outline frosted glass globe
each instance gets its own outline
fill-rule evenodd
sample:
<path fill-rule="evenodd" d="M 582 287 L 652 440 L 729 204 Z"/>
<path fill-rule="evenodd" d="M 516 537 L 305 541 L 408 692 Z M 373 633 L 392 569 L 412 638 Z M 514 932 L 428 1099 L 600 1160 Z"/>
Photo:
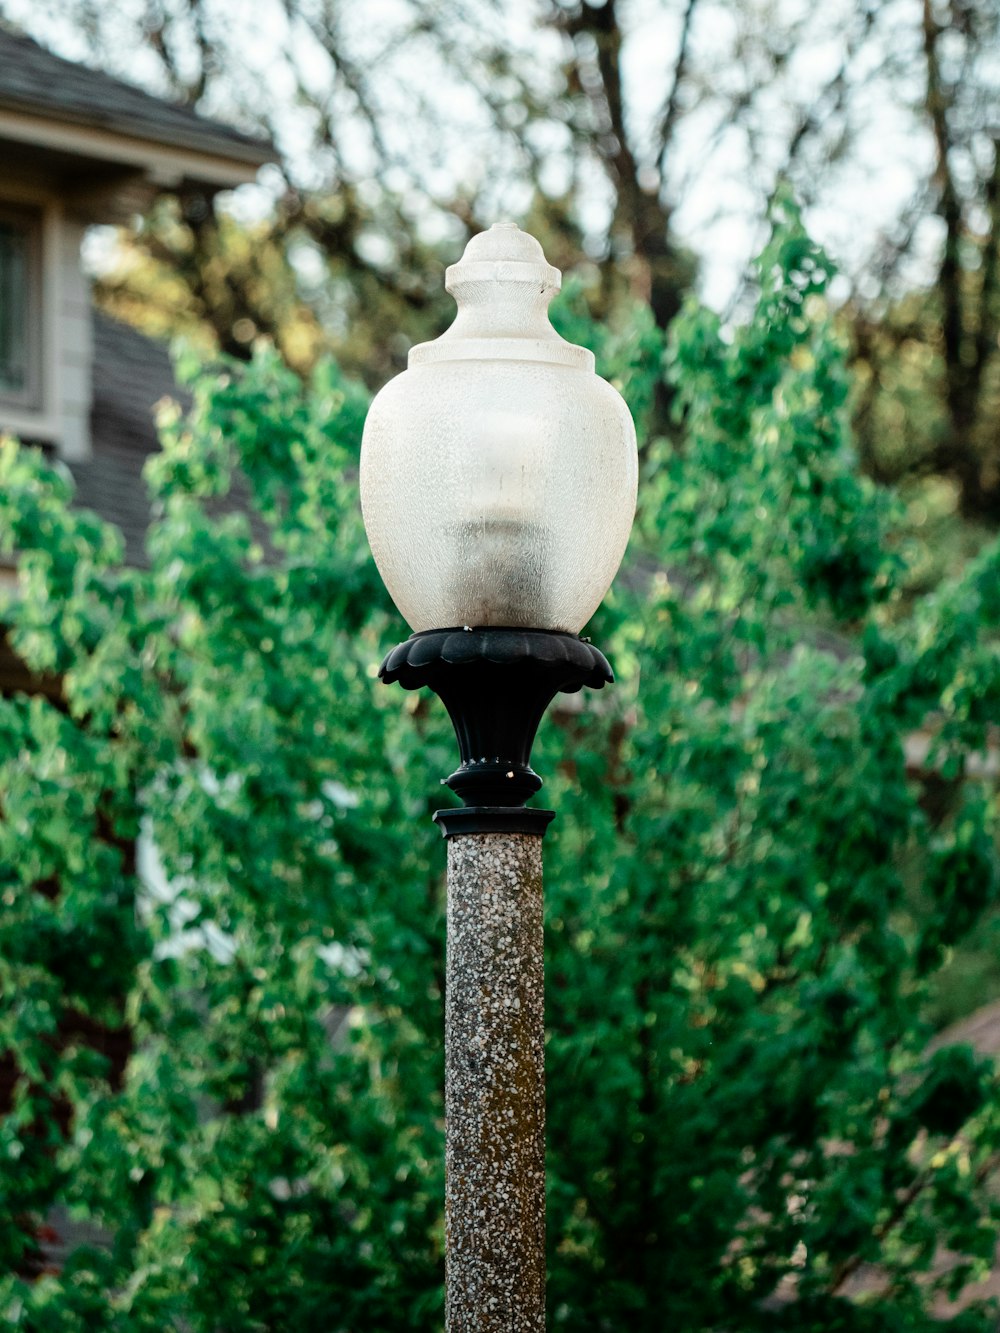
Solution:
<path fill-rule="evenodd" d="M 439 339 L 411 349 L 407 370 L 385 386 L 372 403 L 365 425 L 361 457 L 361 496 L 365 526 L 376 563 L 396 606 L 414 631 L 462 625 L 528 627 L 578 633 L 599 605 L 621 564 L 634 516 L 637 481 L 636 436 L 630 413 L 619 393 L 595 374 L 593 353 L 561 339 L 548 321 L 547 306 L 562 282 L 560 272 L 546 262 L 538 241 L 506 222 L 470 240 L 461 262 L 447 269 L 446 286 L 459 307 L 454 323 Z"/>

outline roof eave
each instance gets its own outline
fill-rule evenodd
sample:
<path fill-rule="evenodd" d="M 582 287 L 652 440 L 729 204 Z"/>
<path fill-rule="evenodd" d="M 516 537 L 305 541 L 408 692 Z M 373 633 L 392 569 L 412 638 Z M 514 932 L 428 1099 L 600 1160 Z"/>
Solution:
<path fill-rule="evenodd" d="M 210 148 L 179 135 L 172 135 L 169 142 L 156 141 L 141 134 L 126 134 L 61 115 L 57 118 L 4 101 L 0 103 L 0 138 L 57 150 L 74 152 L 81 156 L 142 170 L 166 188 L 186 180 L 226 189 L 254 181 L 261 166 L 281 160 L 272 145 L 257 141 L 219 138 Z"/>

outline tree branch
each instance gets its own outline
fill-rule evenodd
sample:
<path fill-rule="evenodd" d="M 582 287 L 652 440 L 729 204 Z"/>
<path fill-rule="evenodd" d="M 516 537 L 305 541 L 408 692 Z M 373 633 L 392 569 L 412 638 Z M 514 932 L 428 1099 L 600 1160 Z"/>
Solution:
<path fill-rule="evenodd" d="M 680 105 L 680 91 L 687 72 L 691 30 L 698 0 L 687 0 L 682 21 L 677 55 L 674 65 L 670 89 L 660 116 L 655 138 L 655 161 L 661 165 L 672 140 L 679 117 Z"/>

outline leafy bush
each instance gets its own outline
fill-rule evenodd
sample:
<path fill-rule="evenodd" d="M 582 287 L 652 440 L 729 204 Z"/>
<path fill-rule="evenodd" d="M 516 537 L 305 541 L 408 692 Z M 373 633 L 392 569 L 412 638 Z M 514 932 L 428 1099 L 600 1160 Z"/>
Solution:
<path fill-rule="evenodd" d="M 1000 545 L 907 617 L 896 606 L 905 564 L 892 543 L 886 499 L 858 477 L 845 429 L 846 362 L 822 299 L 831 271 L 787 202 L 778 203 L 753 320 L 730 334 L 705 310 L 687 309 L 663 348 L 650 321 L 586 335 L 646 421 L 667 376 L 678 428 L 644 439 L 640 513 L 630 562 L 591 629 L 618 669 L 618 688 L 546 723 L 536 753 L 560 817 L 547 842 L 550 1322 L 571 1331 L 930 1330 L 942 1312 L 969 1332 L 994 1327 L 989 1309 L 947 1304 L 992 1264 L 998 1217 L 990 1186 L 1000 1133 L 994 1069 L 963 1047 L 928 1052 L 920 1001 L 936 971 L 997 901 L 994 789 L 961 776 L 997 711 Z M 0 1125 L 0 1308 L 12 1329 L 383 1332 L 441 1328 L 443 1301 L 443 852 L 429 818 L 454 747 L 438 704 L 376 686 L 373 667 L 404 630 L 385 600 L 361 533 L 355 481 L 364 395 L 327 365 L 305 387 L 265 351 L 248 367 L 186 368 L 195 402 L 187 418 L 168 410 L 149 480 L 159 507 L 145 570 L 124 569 L 117 534 L 69 508 L 66 480 L 11 442 L 0 453 L 0 543 L 19 556 L 20 589 L 5 610 L 12 646 L 53 689 L 0 700 L 2 816 L 0 823 L 0 1034 L 15 1092 Z M 110 1243 L 80 1247 L 59 1270 L 38 1274 L 40 1227 L 53 1202 L 106 1228 Z M 904 739 L 932 717 L 938 730 L 932 762 L 949 795 L 932 807 L 904 764 Z M 128 1033 L 131 1052 L 123 1077 L 81 1035 L 83 1021 Z"/>

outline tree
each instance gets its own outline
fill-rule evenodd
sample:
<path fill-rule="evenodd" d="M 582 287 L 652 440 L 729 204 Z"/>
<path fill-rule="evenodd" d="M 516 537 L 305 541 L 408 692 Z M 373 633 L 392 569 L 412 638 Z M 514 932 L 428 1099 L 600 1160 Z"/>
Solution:
<path fill-rule="evenodd" d="M 0 12 L 61 46 L 210 114 L 226 114 L 272 135 L 284 151 L 284 167 L 267 178 L 266 200 L 233 215 L 197 193 L 168 202 L 120 238 L 119 260 L 98 284 L 102 303 L 148 330 L 197 333 L 214 347 L 245 358 L 256 335 L 266 335 L 303 374 L 327 351 L 374 387 L 402 365 L 407 348 L 438 325 L 443 254 L 485 222 L 512 211 L 544 234 L 554 263 L 575 263 L 583 242 L 599 273 L 589 297 L 592 312 L 605 319 L 630 297 L 647 301 L 665 328 L 701 272 L 741 272 L 756 220 L 780 179 L 791 181 L 842 258 L 859 366 L 858 446 L 866 468 L 880 481 L 942 476 L 954 485 L 962 517 L 994 527 L 1000 510 L 1000 448 L 997 444 L 998 268 L 996 6 L 987 0 L 839 0 L 819 11 L 796 0 L 675 0 L 663 6 L 572 0 L 438 4 L 406 0 L 372 18 L 364 6 L 273 1 L 257 6 L 254 23 L 233 23 L 229 0 L 1 1 Z"/>
<path fill-rule="evenodd" d="M 305 376 L 334 348 L 339 363 L 372 384 L 380 384 L 404 367 L 408 347 L 431 336 L 444 319 L 447 300 L 443 287 L 444 263 L 437 248 L 398 231 L 390 263 L 361 260 L 354 250 L 381 225 L 346 188 L 326 198 L 306 198 L 293 191 L 275 205 L 273 213 L 249 223 L 240 223 L 200 195 L 161 199 L 133 234 L 123 232 L 118 263 L 96 281 L 96 297 L 101 307 L 155 337 L 182 336 L 200 346 L 206 355 L 216 351 L 247 360 L 258 337 L 273 342 L 289 366 Z"/>
<path fill-rule="evenodd" d="M 451 242 L 504 211 L 547 213 L 556 226 L 581 227 L 605 277 L 605 303 L 623 284 L 651 305 L 662 328 L 676 312 L 695 272 L 690 253 L 736 218 L 748 236 L 779 174 L 788 175 L 811 202 L 843 212 L 847 189 L 870 215 L 872 194 L 857 187 L 883 168 L 866 133 L 873 95 L 900 124 L 891 149 L 935 132 L 913 99 L 912 82 L 920 76 L 921 0 L 872 5 L 843 0 L 820 13 L 790 0 L 734 4 L 729 0 L 674 0 L 666 6 L 635 6 L 620 0 L 529 0 L 509 6 L 490 0 L 445 5 L 409 0 L 378 15 L 328 2 L 260 5 L 253 24 L 233 24 L 228 0 L 41 3 L 5 0 L 3 11 L 69 51 L 136 78 L 136 52 L 148 85 L 211 114 L 223 111 L 271 134 L 284 152 L 283 178 L 272 173 L 273 237 L 279 246 L 333 261 L 354 280 L 377 276 L 376 294 L 412 299 L 423 287 L 417 236 Z M 195 200 L 180 213 L 187 240 L 169 247 L 189 279 L 191 254 L 219 269 L 210 208 Z M 164 232 L 155 225 L 137 234 L 138 248 L 163 257 Z M 968 39 L 982 69 L 988 68 L 989 36 L 984 20 Z M 202 310 L 225 342 L 230 297 Z M 853 278 L 872 273 L 872 253 L 849 248 Z M 989 127 L 991 103 L 967 100 L 975 128 Z M 889 212 L 864 235 L 875 246 L 896 215 Z M 910 169 L 923 206 L 927 174 L 921 161 Z M 851 218 L 843 234 L 856 242 L 859 219 Z"/>
<path fill-rule="evenodd" d="M 997 901 L 994 791 L 982 780 L 958 780 L 995 714 L 999 545 L 909 618 L 897 603 L 902 570 L 884 497 L 857 475 L 846 437 L 847 361 L 823 300 L 831 269 L 787 202 L 779 203 L 753 318 L 728 338 L 710 313 L 689 306 L 674 326 L 667 358 L 683 445 L 650 439 L 633 560 L 592 627 L 620 674 L 610 698 L 558 716 L 538 742 L 560 820 L 547 848 L 551 1310 L 553 1327 L 577 1330 L 931 1330 L 942 1294 L 958 1294 L 993 1261 L 998 1215 L 990 1184 L 1000 1143 L 994 1067 L 961 1046 L 928 1054 L 921 1004 L 943 959 Z M 5 607 L 13 645 L 34 670 L 61 676 L 61 697 L 2 700 L 0 1039 L 19 1070 L 15 1099 L 0 1128 L 1 1240 L 0 1310 L 16 1330 L 153 1330 L 432 1329 L 440 1326 L 442 1267 L 442 854 L 428 817 L 453 745 L 437 705 L 377 687 L 372 666 L 400 633 L 365 551 L 358 518 L 355 465 L 366 394 L 325 364 L 307 385 L 263 351 L 252 362 L 191 371 L 192 413 L 167 412 L 149 480 L 160 503 L 147 572 L 123 569 L 118 536 L 68 507 L 69 486 L 36 455 L 8 443 L 0 456 L 0 542 L 20 554 L 20 594 Z M 663 339 L 649 310 L 618 331 L 591 329 L 591 343 L 644 422 L 661 372 Z M 109 1228 L 111 1247 L 82 1247 L 59 1272 L 23 1277 L 39 1223 L 54 1199 Z M 119 1088 L 84 1045 L 53 1040 L 75 1012 L 132 1024 L 134 1052 Z M 953 785 L 930 816 L 905 772 L 901 741 L 931 713 L 939 721 L 936 761 Z M 139 832 L 164 868 L 159 898 L 135 876 L 120 847 Z M 253 511 L 223 513 L 238 469 L 245 476 Z M 953 1327 L 986 1333 L 996 1315 L 970 1304 Z M 585 326 L 570 300 L 563 325 Z"/>
<path fill-rule="evenodd" d="M 917 292 L 899 293 L 886 312 L 885 303 L 860 302 L 855 315 L 859 354 L 865 368 L 867 389 L 862 404 L 862 436 L 870 468 L 888 480 L 931 471 L 953 479 L 964 516 L 995 525 L 1000 513 L 1000 448 L 996 433 L 1000 321 L 1000 153 L 997 146 L 997 114 L 1000 94 L 990 54 L 1000 37 L 1000 23 L 994 5 L 923 2 L 921 18 L 922 116 L 932 136 L 932 172 L 882 256 L 883 284 L 926 235 L 926 223 L 932 217 L 941 236 L 930 255 L 930 279 Z"/>

